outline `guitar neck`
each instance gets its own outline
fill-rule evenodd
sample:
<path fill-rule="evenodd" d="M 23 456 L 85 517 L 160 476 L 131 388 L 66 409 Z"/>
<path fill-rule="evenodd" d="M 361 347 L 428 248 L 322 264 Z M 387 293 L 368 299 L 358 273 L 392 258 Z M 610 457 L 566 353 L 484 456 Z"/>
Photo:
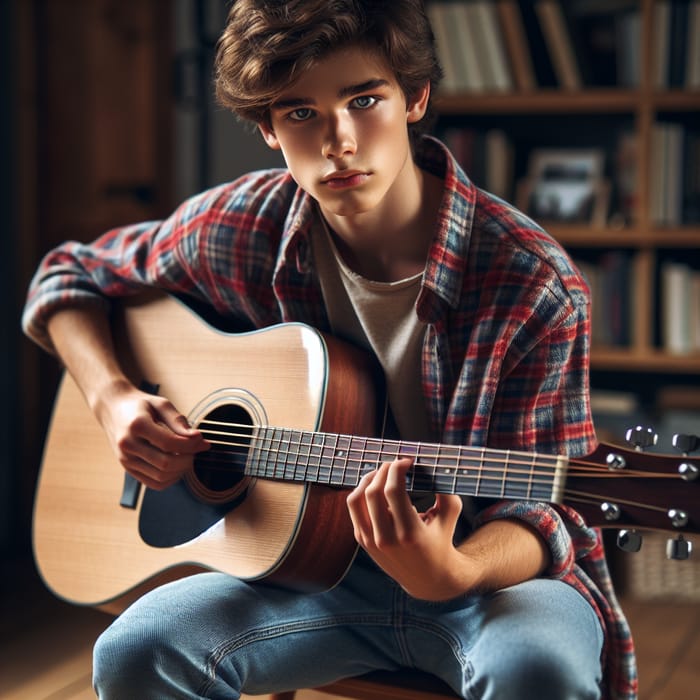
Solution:
<path fill-rule="evenodd" d="M 401 457 L 413 457 L 414 464 L 407 478 L 407 490 L 473 496 L 562 502 L 568 458 L 530 453 L 397 440 L 377 439 L 336 434 L 267 427 L 256 429 L 251 442 L 245 474 L 263 478 L 316 483 L 354 489 L 364 474 L 377 468 L 382 462 Z"/>

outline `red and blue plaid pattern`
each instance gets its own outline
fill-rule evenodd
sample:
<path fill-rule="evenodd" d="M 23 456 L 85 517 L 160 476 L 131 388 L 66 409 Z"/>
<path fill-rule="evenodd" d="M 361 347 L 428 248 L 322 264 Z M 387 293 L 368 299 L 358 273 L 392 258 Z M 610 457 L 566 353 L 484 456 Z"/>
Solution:
<path fill-rule="evenodd" d="M 475 187 L 440 143 L 427 137 L 415 157 L 420 166 L 444 179 L 445 192 L 416 310 L 428 327 L 423 348 L 422 381 L 433 432 L 442 442 L 580 456 L 592 451 L 596 443 L 588 402 L 589 298 L 587 286 L 560 246 L 532 221 L 506 203 Z M 299 189 L 286 170 L 258 171 L 187 200 L 168 219 L 113 229 L 91 244 L 68 242 L 46 255 L 31 285 L 23 321 L 25 331 L 48 350 L 52 348 L 44 326 L 49 315 L 61 305 L 96 304 L 108 307 L 108 298 L 136 294 L 145 286 L 195 298 L 245 330 L 285 321 L 302 321 L 327 332 L 329 324 L 310 248 L 310 229 L 318 211 L 312 199 Z M 586 526 L 576 512 L 568 508 L 528 502 L 489 502 L 477 517 L 477 523 L 496 518 L 520 518 L 535 527 L 549 544 L 553 561 L 548 575 L 564 580 L 581 592 L 596 610 L 606 633 L 604 698 L 632 700 L 637 694 L 636 666 L 630 630 L 614 594 L 598 532 Z"/>

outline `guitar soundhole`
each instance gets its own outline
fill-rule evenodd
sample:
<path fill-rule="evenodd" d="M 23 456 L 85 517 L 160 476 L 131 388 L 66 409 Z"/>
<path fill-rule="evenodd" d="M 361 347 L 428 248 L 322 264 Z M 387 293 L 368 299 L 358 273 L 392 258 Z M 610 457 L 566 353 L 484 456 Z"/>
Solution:
<path fill-rule="evenodd" d="M 237 404 L 224 404 L 217 407 L 202 418 L 197 426 L 212 446 L 209 450 L 200 454 L 195 458 L 193 473 L 190 480 L 190 488 L 201 499 L 210 502 L 223 502 L 238 498 L 245 492 L 249 479 L 245 477 L 245 466 L 252 437 L 253 425 L 250 414 L 245 408 Z"/>

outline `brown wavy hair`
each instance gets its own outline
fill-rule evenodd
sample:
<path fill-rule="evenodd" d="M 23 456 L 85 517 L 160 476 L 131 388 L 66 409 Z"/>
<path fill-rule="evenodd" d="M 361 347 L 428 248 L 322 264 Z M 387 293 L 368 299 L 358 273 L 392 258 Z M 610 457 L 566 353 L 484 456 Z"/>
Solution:
<path fill-rule="evenodd" d="M 215 84 L 218 101 L 241 118 L 256 123 L 269 123 L 270 108 L 281 93 L 320 59 L 334 50 L 351 45 L 364 46 L 384 57 L 408 101 L 429 81 L 432 94 L 443 74 L 436 53 L 434 37 L 425 10 L 423 0 L 234 0 L 228 16 L 227 24 L 217 46 Z M 427 126 L 425 117 L 421 122 L 409 126 L 423 132 Z"/>

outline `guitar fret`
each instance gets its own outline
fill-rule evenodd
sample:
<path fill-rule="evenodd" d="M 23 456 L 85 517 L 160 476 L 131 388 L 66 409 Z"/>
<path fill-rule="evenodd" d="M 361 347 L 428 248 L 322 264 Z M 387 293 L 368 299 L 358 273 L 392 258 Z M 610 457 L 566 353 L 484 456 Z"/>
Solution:
<path fill-rule="evenodd" d="M 353 437 L 350 441 L 350 445 L 347 463 L 347 468 L 344 474 L 343 483 L 344 486 L 354 488 L 359 482 L 361 473 L 362 473 L 363 462 L 366 451 L 367 439 L 363 438 Z"/>
<path fill-rule="evenodd" d="M 500 497 L 503 498 L 506 492 L 506 488 L 508 476 L 508 469 L 510 458 L 510 450 L 507 450 L 503 464 L 503 468 L 501 484 L 501 490 Z"/>
<path fill-rule="evenodd" d="M 345 477 L 347 473 L 347 467 L 351 442 L 348 436 L 338 436 L 333 456 L 334 464 L 338 461 L 338 468 L 334 470 L 334 473 L 331 479 L 333 485 L 341 486 L 345 485 Z"/>
<path fill-rule="evenodd" d="M 299 430 L 288 430 L 286 433 L 286 463 L 292 465 L 292 473 L 294 481 L 306 481 L 306 471 L 299 462 Z"/>
<path fill-rule="evenodd" d="M 314 481 L 312 469 L 311 450 L 311 435 L 307 432 L 301 432 L 298 445 L 299 447 L 299 455 L 307 479 Z"/>
<path fill-rule="evenodd" d="M 378 468 L 382 460 L 382 447 L 383 443 L 381 440 L 373 439 L 367 439 L 366 441 L 364 459 L 361 471 L 361 476 Z M 367 456 L 367 445 L 370 449 L 370 454 L 369 459 Z"/>
<path fill-rule="evenodd" d="M 272 430 L 266 431 L 267 437 L 266 441 L 267 445 L 265 457 L 265 463 L 263 469 L 263 475 L 271 479 L 275 477 L 275 462 L 277 458 L 274 447 L 275 435 L 276 429 L 272 427 Z"/>
<path fill-rule="evenodd" d="M 532 500 L 533 494 L 533 479 L 537 457 L 535 453 L 532 454 L 530 469 L 528 477 L 527 488 L 527 498 Z"/>
<path fill-rule="evenodd" d="M 520 468 L 516 468 L 515 470 L 509 471 L 511 460 L 517 462 L 517 460 L 522 458 L 519 454 L 516 459 L 515 455 L 509 450 L 506 459 L 503 472 L 503 476 L 502 497 L 526 499 L 530 497 L 528 486 L 528 480 L 523 479 Z"/>
<path fill-rule="evenodd" d="M 328 443 L 329 439 L 334 439 L 335 435 L 330 435 L 324 434 L 321 443 L 321 471 L 319 475 L 319 482 L 330 485 L 333 474 L 333 453 L 331 449 L 329 453 Z"/>
<path fill-rule="evenodd" d="M 291 465 L 291 476 L 293 481 L 304 481 L 306 477 L 306 471 L 299 469 L 299 452 L 296 448 L 298 431 L 294 430 L 287 430 L 285 433 L 285 472 Z"/>
<path fill-rule="evenodd" d="M 431 467 L 428 452 L 429 446 L 419 442 L 416 447 L 413 467 L 409 472 L 407 476 L 408 486 L 410 490 L 423 491 L 434 491 L 434 478 L 435 474 L 434 465 L 434 460 Z M 401 451 L 405 454 L 406 450 Z"/>
<path fill-rule="evenodd" d="M 318 433 L 307 433 L 309 446 L 309 474 L 312 475 L 312 480 L 318 482 L 321 480 L 321 450 L 318 443 L 320 439 Z"/>
<path fill-rule="evenodd" d="M 547 474 L 539 477 L 535 490 L 537 499 L 554 502 L 561 502 L 561 493 L 557 492 L 562 475 L 565 459 L 561 457 L 553 456 L 544 456 L 538 455 L 540 462 L 539 469 L 541 474 Z"/>
<path fill-rule="evenodd" d="M 264 431 L 261 429 L 257 429 L 254 433 L 253 438 L 251 441 L 251 449 L 249 449 L 246 461 L 245 473 L 248 475 L 257 476 L 259 472 L 259 467 L 261 456 L 261 445 L 260 434 Z"/>
<path fill-rule="evenodd" d="M 246 472 L 264 478 L 313 482 L 354 489 L 364 474 L 377 468 L 380 463 L 402 457 L 413 457 L 415 463 L 407 475 L 406 484 L 408 491 L 444 493 L 510 499 L 561 500 L 561 490 L 565 477 L 565 459 L 529 453 L 418 442 L 417 443 L 269 427 L 258 429 L 249 449 Z"/>
<path fill-rule="evenodd" d="M 482 470 L 482 462 L 479 451 L 472 448 L 460 447 L 456 448 L 455 464 L 455 473 L 453 477 L 453 493 L 474 495 L 475 496 L 479 495 L 479 488 Z M 451 452 L 455 448 L 450 448 Z"/>

